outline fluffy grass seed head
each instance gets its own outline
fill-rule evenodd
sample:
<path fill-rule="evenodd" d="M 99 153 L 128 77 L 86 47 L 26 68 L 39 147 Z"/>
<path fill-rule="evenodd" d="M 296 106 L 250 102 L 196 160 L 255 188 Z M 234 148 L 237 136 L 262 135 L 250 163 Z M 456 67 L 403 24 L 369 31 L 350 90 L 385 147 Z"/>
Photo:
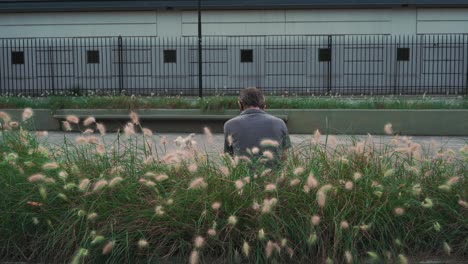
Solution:
<path fill-rule="evenodd" d="M 443 245 L 443 249 L 446 255 L 450 256 L 452 251 L 452 249 L 448 243 L 446 242 L 444 242 Z"/>
<path fill-rule="evenodd" d="M 223 175 L 224 176 L 226 177 L 229 176 L 229 169 L 225 166 L 220 166 L 219 169 L 220 171 Z"/>
<path fill-rule="evenodd" d="M 188 166 L 188 171 L 192 173 L 195 173 L 198 169 L 198 168 L 197 164 L 193 163 Z"/>
<path fill-rule="evenodd" d="M 450 178 L 449 179 L 446 184 L 450 186 L 454 185 L 459 182 L 460 177 L 456 176 Z"/>
<path fill-rule="evenodd" d="M 101 156 L 103 156 L 104 155 L 106 151 L 105 146 L 104 144 L 97 144 L 96 147 L 96 152 Z"/>
<path fill-rule="evenodd" d="M 200 177 L 195 179 L 189 184 L 189 188 L 187 189 L 203 189 L 207 187 L 208 186 L 204 179 L 205 178 Z"/>
<path fill-rule="evenodd" d="M 458 202 L 458 204 L 464 208 L 468 208 L 468 203 L 465 201 L 461 199 L 459 199 Z"/>
<path fill-rule="evenodd" d="M 106 130 L 105 126 L 101 123 L 96 123 L 96 127 L 99 132 L 101 135 L 105 135 L 106 134 Z"/>
<path fill-rule="evenodd" d="M 212 144 L 213 142 L 213 136 L 211 131 L 208 127 L 204 127 L 204 134 L 208 144 Z"/>
<path fill-rule="evenodd" d="M 384 177 L 389 177 L 394 175 L 395 171 L 394 169 L 389 169 L 384 172 Z"/>
<path fill-rule="evenodd" d="M 106 255 L 111 253 L 113 249 L 115 241 L 114 243 L 114 241 L 110 241 L 103 247 L 102 251 L 102 255 Z"/>
<path fill-rule="evenodd" d="M 317 202 L 320 208 L 323 208 L 325 206 L 326 202 L 326 196 L 325 192 L 321 191 L 318 191 L 317 194 Z"/>
<path fill-rule="evenodd" d="M 236 180 L 235 182 L 235 186 L 237 190 L 241 190 L 244 186 L 244 182 L 241 180 Z"/>
<path fill-rule="evenodd" d="M 264 177 L 268 175 L 272 172 L 272 169 L 266 169 L 261 173 L 260 177 Z"/>
<path fill-rule="evenodd" d="M 124 128 L 124 132 L 125 136 L 129 137 L 135 135 L 136 133 L 134 128 L 134 124 L 132 123 L 127 123 Z"/>
<path fill-rule="evenodd" d="M 273 160 L 274 158 L 274 156 L 272 152 L 267 150 L 268 151 L 264 151 L 263 153 L 263 156 L 269 160 Z"/>
<path fill-rule="evenodd" d="M 98 191 L 102 189 L 106 186 L 108 185 L 108 184 L 107 180 L 101 179 L 103 180 L 100 180 L 95 183 L 93 187 L 93 191 Z"/>
<path fill-rule="evenodd" d="M 59 178 L 63 179 L 61 180 L 66 180 L 68 176 L 68 173 L 65 171 L 60 171 L 58 174 Z"/>
<path fill-rule="evenodd" d="M 265 188 L 265 191 L 275 191 L 277 187 L 276 186 L 275 184 L 271 183 L 269 184 L 267 184 Z"/>
<path fill-rule="evenodd" d="M 84 179 L 82 179 L 79 184 L 79 186 L 78 186 L 81 191 L 86 191 L 88 188 L 90 184 L 90 180 L 86 178 Z"/>
<path fill-rule="evenodd" d="M 7 113 L 3 112 L 0 111 L 0 119 L 2 119 L 4 123 L 9 123 L 11 120 L 11 118 Z"/>
<path fill-rule="evenodd" d="M 142 131 L 145 137 L 152 137 L 153 135 L 153 133 L 151 129 L 146 128 L 142 128 Z"/>
<path fill-rule="evenodd" d="M 399 254 L 398 257 L 399 264 L 408 264 L 409 262 L 407 258 L 403 254 Z"/>
<path fill-rule="evenodd" d="M 315 232 L 310 235 L 309 236 L 307 240 L 307 244 L 311 245 L 315 245 L 315 244 L 317 241 L 318 237 L 316 233 Z"/>
<path fill-rule="evenodd" d="M 319 225 L 321 218 L 320 220 L 320 216 L 316 215 L 313 215 L 311 219 L 311 223 L 315 226 Z"/>
<path fill-rule="evenodd" d="M 111 188 L 115 186 L 120 183 L 123 179 L 122 177 L 116 177 L 112 179 L 109 183 L 109 187 L 111 187 Z"/>
<path fill-rule="evenodd" d="M 250 252 L 250 248 L 249 244 L 245 241 L 244 241 L 242 249 L 242 251 L 245 257 L 248 257 Z"/>
<path fill-rule="evenodd" d="M 300 180 L 298 179 L 294 179 L 290 181 L 290 186 L 292 187 L 296 186 L 300 184 Z"/>
<path fill-rule="evenodd" d="M 230 216 L 229 216 L 228 220 L 228 224 L 232 226 L 235 226 L 237 224 L 238 220 L 236 216 L 232 215 Z"/>
<path fill-rule="evenodd" d="M 190 255 L 189 262 L 189 264 L 198 264 L 199 260 L 199 252 L 197 250 L 193 250 Z"/>
<path fill-rule="evenodd" d="M 212 209 L 215 210 L 219 210 L 221 206 L 221 203 L 219 202 L 214 202 L 211 206 Z"/>
<path fill-rule="evenodd" d="M 400 207 L 398 207 L 394 209 L 395 214 L 398 216 L 399 216 L 403 215 L 405 211 L 404 208 Z"/>
<path fill-rule="evenodd" d="M 157 205 L 159 206 L 156 206 L 155 210 L 155 214 L 158 216 L 163 216 L 165 213 L 165 211 L 164 211 L 162 206 L 161 205 Z"/>
<path fill-rule="evenodd" d="M 321 135 L 320 131 L 318 130 L 319 129 L 315 130 L 313 137 L 315 143 L 318 143 L 320 139 Z"/>
<path fill-rule="evenodd" d="M 348 229 L 349 227 L 349 223 L 345 220 L 340 223 L 340 227 L 343 229 Z"/>
<path fill-rule="evenodd" d="M 168 178 L 167 174 L 160 174 L 154 177 L 154 179 L 158 182 L 164 181 L 168 179 L 169 177 Z"/>
<path fill-rule="evenodd" d="M 35 174 L 31 176 L 28 179 L 29 182 L 33 183 L 43 181 L 45 180 L 45 177 L 41 174 Z"/>
<path fill-rule="evenodd" d="M 75 138 L 75 142 L 80 145 L 83 144 L 87 144 L 88 142 L 87 138 L 82 136 L 79 136 Z"/>
<path fill-rule="evenodd" d="M 431 208 L 433 207 L 433 203 L 432 199 L 431 199 L 427 197 L 428 198 L 425 198 L 423 202 L 420 204 L 425 208 Z"/>
<path fill-rule="evenodd" d="M 357 181 L 362 178 L 362 174 L 358 172 L 355 172 L 353 176 L 354 181 Z"/>
<path fill-rule="evenodd" d="M 74 124 L 78 124 L 79 122 L 79 118 L 77 116 L 73 115 L 70 115 L 66 116 L 66 121 L 67 121 Z"/>
<path fill-rule="evenodd" d="M 62 121 L 62 125 L 64 130 L 66 131 L 70 131 L 72 130 L 72 126 L 71 128 L 70 122 L 66 121 Z"/>
<path fill-rule="evenodd" d="M 261 139 L 260 146 L 265 147 L 279 147 L 279 142 L 274 140 L 268 139 L 263 139 L 262 141 Z"/>
<path fill-rule="evenodd" d="M 345 259 L 347 264 L 352 264 L 353 262 L 353 257 L 351 252 L 347 250 L 346 252 L 345 250 Z"/>
<path fill-rule="evenodd" d="M 45 163 L 42 167 L 42 169 L 47 170 L 54 170 L 60 167 L 59 166 L 56 162 L 48 162 L 50 163 Z"/>
<path fill-rule="evenodd" d="M 253 147 L 251 151 L 252 151 L 252 154 L 257 155 L 260 151 L 261 150 L 257 147 Z"/>
<path fill-rule="evenodd" d="M 233 139 L 232 135 L 228 135 L 227 140 L 226 138 L 228 145 L 228 146 L 232 146 L 233 144 Z"/>
<path fill-rule="evenodd" d="M 345 184 L 345 189 L 348 190 L 352 190 L 354 186 L 353 182 L 351 181 L 347 181 Z"/>
<path fill-rule="evenodd" d="M 140 239 L 137 244 L 140 249 L 147 248 L 149 244 L 147 241 L 148 240 L 143 239 Z"/>
<path fill-rule="evenodd" d="M 391 123 L 387 123 L 384 127 L 384 132 L 388 135 L 392 135 L 393 133 L 392 125 Z"/>
<path fill-rule="evenodd" d="M 313 174 L 310 174 L 307 179 L 307 185 L 310 189 L 315 188 L 318 186 L 318 182 L 315 178 Z"/>
<path fill-rule="evenodd" d="M 194 244 L 195 248 L 199 249 L 203 247 L 205 243 L 205 239 L 201 236 L 197 236 L 194 240 Z"/>
<path fill-rule="evenodd" d="M 89 214 L 88 213 L 87 219 L 92 222 L 96 221 L 95 220 L 98 216 L 98 214 L 94 212 Z"/>
<path fill-rule="evenodd" d="M 96 121 L 94 117 L 90 117 L 86 118 L 83 122 L 84 127 L 85 126 L 89 126 L 95 123 L 96 123 Z"/>
<path fill-rule="evenodd" d="M 210 236 L 216 236 L 216 230 L 212 228 L 210 228 L 209 230 L 208 228 L 207 234 Z"/>
<path fill-rule="evenodd" d="M 25 108 L 23 111 L 22 116 L 22 120 L 25 121 L 29 119 L 33 116 L 33 110 L 30 108 Z"/>
<path fill-rule="evenodd" d="M 300 175 L 304 172 L 304 168 L 302 167 L 298 167 L 293 171 L 295 172 L 293 172 L 295 176 L 299 176 Z"/>
<path fill-rule="evenodd" d="M 260 240 L 264 240 L 266 237 L 266 235 L 264 230 L 263 228 L 259 230 L 258 233 L 258 239 Z"/>
<path fill-rule="evenodd" d="M 377 253 L 373 251 L 368 251 L 367 254 L 370 258 L 372 262 L 374 262 L 378 261 L 379 257 Z"/>
<path fill-rule="evenodd" d="M 129 116 L 132 123 L 136 125 L 139 125 L 140 124 L 139 119 L 139 118 L 136 112 L 132 111 L 133 112 L 130 112 Z"/>
<path fill-rule="evenodd" d="M 272 209 L 277 203 L 277 198 L 273 198 L 269 199 L 264 199 L 264 202 L 262 208 L 262 212 L 263 214 L 270 213 Z"/>
<path fill-rule="evenodd" d="M 274 249 L 274 247 L 273 243 L 270 239 L 267 243 L 266 247 L 265 248 L 265 254 L 268 260 L 271 257 Z"/>

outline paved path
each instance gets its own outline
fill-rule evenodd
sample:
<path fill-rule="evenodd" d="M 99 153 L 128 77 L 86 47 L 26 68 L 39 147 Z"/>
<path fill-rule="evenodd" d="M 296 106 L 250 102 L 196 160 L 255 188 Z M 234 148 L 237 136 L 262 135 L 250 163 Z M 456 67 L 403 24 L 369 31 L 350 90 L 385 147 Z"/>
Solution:
<path fill-rule="evenodd" d="M 414 136 L 416 137 L 411 137 L 413 141 L 418 143 L 424 146 L 428 146 L 431 142 L 435 142 L 437 148 L 441 147 L 455 149 L 453 150 L 458 150 L 466 144 L 468 144 L 468 137 L 432 137 Z M 207 144 L 206 137 L 202 134 L 196 134 L 194 138 L 197 142 L 200 149 L 205 149 L 210 153 L 220 153 L 223 148 L 223 134 L 213 134 L 213 143 Z M 53 145 L 63 144 L 64 136 L 68 139 L 74 141 L 76 137 L 81 135 L 77 133 L 50 132 L 48 136 L 48 142 Z M 166 133 L 162 134 L 157 134 L 153 137 L 157 142 L 163 137 L 165 137 L 168 143 L 168 150 L 175 148 L 174 140 L 179 136 L 184 137 L 188 136 L 190 134 L 172 133 Z M 344 143 L 349 144 L 353 139 L 358 140 L 366 139 L 368 135 L 334 135 L 339 143 Z M 311 139 L 311 135 L 295 135 L 291 135 L 291 141 L 295 146 Z M 374 136 L 374 142 L 378 144 L 387 144 L 392 138 L 391 136 Z M 104 136 L 104 140 L 109 143 L 116 139 L 116 133 L 110 133 Z M 321 141 L 325 141 L 325 136 L 322 135 Z"/>

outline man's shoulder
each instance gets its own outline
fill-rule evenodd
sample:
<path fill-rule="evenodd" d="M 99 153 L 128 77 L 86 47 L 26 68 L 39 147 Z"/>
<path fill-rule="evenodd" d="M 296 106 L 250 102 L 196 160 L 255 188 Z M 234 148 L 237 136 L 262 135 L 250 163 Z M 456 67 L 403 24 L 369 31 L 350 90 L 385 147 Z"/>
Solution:
<path fill-rule="evenodd" d="M 282 119 L 275 116 L 271 114 L 267 113 L 265 116 L 270 119 L 274 121 L 273 122 L 277 123 L 278 125 L 285 126 L 285 122 Z"/>
<path fill-rule="evenodd" d="M 235 117 L 234 117 L 225 122 L 224 127 L 224 129 L 229 128 L 237 123 L 241 120 L 242 116 L 237 116 Z"/>

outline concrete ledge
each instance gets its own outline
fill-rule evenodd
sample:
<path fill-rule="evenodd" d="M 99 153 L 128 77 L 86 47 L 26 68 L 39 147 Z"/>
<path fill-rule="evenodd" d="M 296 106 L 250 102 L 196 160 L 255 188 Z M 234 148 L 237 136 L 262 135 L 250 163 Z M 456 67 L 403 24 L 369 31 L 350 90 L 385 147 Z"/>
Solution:
<path fill-rule="evenodd" d="M 386 123 L 392 123 L 395 132 L 404 135 L 427 136 L 468 136 L 468 109 L 446 110 L 386 110 L 330 109 L 273 109 L 268 112 L 286 121 L 291 134 L 309 134 L 318 129 L 323 133 L 338 134 L 383 134 L 383 128 Z M 157 132 L 201 132 L 204 126 L 210 127 L 213 132 L 222 132 L 222 128 L 225 121 L 239 114 L 239 110 L 228 110 L 221 112 L 204 112 L 198 109 L 182 109 L 178 110 L 166 109 L 146 109 L 137 111 L 144 126 L 150 128 Z M 60 110 L 53 113 L 49 110 L 40 109 L 35 111 L 33 126 L 38 130 L 60 130 L 61 121 L 68 115 L 72 114 L 84 118 L 92 116 L 105 123 L 110 131 L 115 131 L 120 128 L 129 120 L 128 115 L 129 111 L 124 109 L 111 110 L 103 109 L 78 109 Z M 1 111 L 5 111 L 18 120 L 21 116 L 22 110 L 18 109 L 6 109 Z"/>

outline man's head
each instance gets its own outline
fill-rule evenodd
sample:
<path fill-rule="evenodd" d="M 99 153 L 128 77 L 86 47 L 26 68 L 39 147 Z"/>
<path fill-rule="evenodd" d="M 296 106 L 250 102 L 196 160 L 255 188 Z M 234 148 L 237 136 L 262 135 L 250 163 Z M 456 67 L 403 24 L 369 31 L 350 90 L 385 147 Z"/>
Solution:
<path fill-rule="evenodd" d="M 255 108 L 264 109 L 265 107 L 265 98 L 262 92 L 258 89 L 254 87 L 249 87 L 240 91 L 239 99 L 238 102 L 242 111 L 243 110 L 250 108 Z"/>

